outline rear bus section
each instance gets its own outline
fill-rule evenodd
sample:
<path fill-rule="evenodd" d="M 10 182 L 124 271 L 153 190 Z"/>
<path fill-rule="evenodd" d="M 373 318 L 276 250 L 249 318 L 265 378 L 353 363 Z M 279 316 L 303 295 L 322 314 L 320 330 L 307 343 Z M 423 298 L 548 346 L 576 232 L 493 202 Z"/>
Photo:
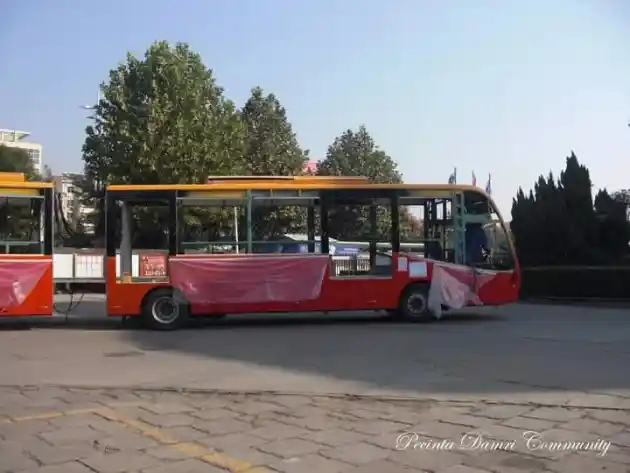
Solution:
<path fill-rule="evenodd" d="M 53 275 L 53 183 L 27 182 L 23 174 L 17 173 L 0 173 L 0 317 L 37 316 L 52 316 L 54 291 Z"/>
<path fill-rule="evenodd" d="M 477 304 L 503 304 L 515 301 L 518 291 L 518 270 L 509 236 L 489 197 L 473 187 L 370 184 L 363 178 L 218 178 L 210 184 L 159 186 L 110 186 L 107 191 L 106 273 L 108 313 L 113 316 L 139 316 L 153 329 L 177 329 L 189 316 L 206 315 L 214 317 L 239 313 L 369 310 L 385 310 L 395 316 L 410 319 L 429 319 L 444 306 L 456 308 Z"/>

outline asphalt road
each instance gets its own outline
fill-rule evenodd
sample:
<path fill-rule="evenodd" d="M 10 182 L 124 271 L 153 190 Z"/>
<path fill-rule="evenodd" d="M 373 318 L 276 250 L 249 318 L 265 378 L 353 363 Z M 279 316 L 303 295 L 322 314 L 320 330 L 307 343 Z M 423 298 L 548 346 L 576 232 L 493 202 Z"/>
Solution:
<path fill-rule="evenodd" d="M 214 323 L 197 323 L 195 327 L 177 332 L 159 333 L 121 326 L 119 321 L 105 319 L 102 300 L 88 295 L 67 319 L 58 315 L 54 320 L 0 323 L 0 350 L 3 360 L 0 376 L 3 385 L 52 384 L 105 386 L 159 386 L 304 392 L 373 393 L 460 399 L 493 397 L 562 400 L 569 392 L 596 393 L 628 393 L 630 386 L 630 310 L 606 309 L 518 304 L 510 307 L 477 309 L 451 315 L 434 324 L 393 323 L 376 314 L 236 316 Z"/>

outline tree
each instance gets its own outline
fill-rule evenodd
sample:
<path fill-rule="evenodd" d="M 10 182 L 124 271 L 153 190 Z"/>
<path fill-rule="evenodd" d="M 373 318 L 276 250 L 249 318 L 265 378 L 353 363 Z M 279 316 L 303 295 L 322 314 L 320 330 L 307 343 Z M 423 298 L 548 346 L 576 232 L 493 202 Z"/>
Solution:
<path fill-rule="evenodd" d="M 364 126 L 360 126 L 358 130 L 354 131 L 349 129 L 336 138 L 328 148 L 326 156 L 318 165 L 317 174 L 323 176 L 364 176 L 374 183 L 402 183 L 402 177 L 394 160 L 385 152 L 377 147 L 374 140 Z M 377 236 L 372 235 L 369 226 L 369 211 L 366 207 L 350 206 L 336 206 L 329 214 L 329 230 L 331 236 L 341 239 L 362 239 L 375 237 L 382 241 L 389 241 L 391 220 L 389 210 L 385 208 L 377 208 Z M 410 233 L 417 234 L 421 233 L 421 225 L 417 218 L 413 217 L 406 209 L 401 208 L 401 235 L 404 240 Z"/>
<path fill-rule="evenodd" d="M 142 59 L 128 53 L 126 62 L 109 72 L 109 82 L 101 86 L 101 100 L 95 107 L 92 125 L 87 127 L 83 155 L 86 178 L 82 185 L 85 204 L 96 206 L 98 218 L 95 232 L 100 237 L 104 231 L 103 206 L 102 198 L 104 185 L 116 183 L 150 184 L 167 183 L 205 183 L 209 175 L 227 175 L 239 171 L 234 167 L 241 161 L 243 138 L 243 129 L 234 104 L 223 97 L 223 90 L 217 85 L 212 71 L 205 67 L 199 55 L 193 52 L 187 44 L 179 43 L 172 47 L 165 41 L 152 43 Z"/>
<path fill-rule="evenodd" d="M 628 243 L 630 239 L 630 224 L 627 220 L 626 213 L 626 204 L 623 200 L 618 198 L 618 193 L 613 193 L 612 197 L 605 189 L 599 191 L 594 200 L 595 211 L 598 223 L 598 245 L 601 251 L 608 262 L 614 264 L 620 264 L 620 261 L 628 255 Z"/>
<path fill-rule="evenodd" d="M 5 172 L 24 173 L 28 180 L 35 180 L 40 177 L 32 162 L 31 158 L 25 150 L 20 148 L 0 145 L 0 172 Z"/>
<path fill-rule="evenodd" d="M 607 251 L 602 249 L 600 240 L 601 234 L 592 196 L 592 186 L 588 169 L 580 164 L 575 154 L 571 153 L 561 174 L 559 179 L 555 180 L 551 172 L 546 179 L 541 175 L 528 196 L 520 187 L 513 201 L 511 228 L 516 244 L 519 260 L 523 266 L 550 265 L 584 265 L 601 263 Z M 609 204 L 610 196 L 600 196 L 600 207 Z"/>
<path fill-rule="evenodd" d="M 287 116 L 285 109 L 274 94 L 265 94 L 261 87 L 255 87 L 240 113 L 246 134 L 243 160 L 241 166 L 245 175 L 265 175 L 280 176 L 301 175 L 309 153 L 301 148 Z M 253 230 L 257 239 L 291 233 L 304 232 L 306 223 L 303 209 L 285 207 L 275 208 L 255 208 L 253 212 Z"/>
<path fill-rule="evenodd" d="M 402 183 L 402 176 L 392 158 L 376 146 L 375 142 L 363 124 L 356 132 L 349 129 L 336 138 L 327 151 L 326 158 L 318 164 L 318 175 L 329 176 L 365 176 L 373 183 Z"/>

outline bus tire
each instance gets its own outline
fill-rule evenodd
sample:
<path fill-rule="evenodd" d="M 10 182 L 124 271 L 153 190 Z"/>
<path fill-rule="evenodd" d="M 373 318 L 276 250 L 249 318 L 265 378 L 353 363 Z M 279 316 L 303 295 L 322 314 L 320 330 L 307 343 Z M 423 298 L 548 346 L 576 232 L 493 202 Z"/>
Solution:
<path fill-rule="evenodd" d="M 425 283 L 418 283 L 407 286 L 401 295 L 399 302 L 399 306 L 396 312 L 398 318 L 406 321 L 423 322 L 427 322 L 434 319 L 433 313 L 429 308 L 428 302 L 429 290 L 429 285 Z"/>
<path fill-rule="evenodd" d="M 142 305 L 142 310 L 141 317 L 144 326 L 150 329 L 164 331 L 176 330 L 184 326 L 188 319 L 189 313 L 189 304 L 181 292 L 169 287 L 170 288 L 160 288 L 152 291 L 146 295 Z"/>

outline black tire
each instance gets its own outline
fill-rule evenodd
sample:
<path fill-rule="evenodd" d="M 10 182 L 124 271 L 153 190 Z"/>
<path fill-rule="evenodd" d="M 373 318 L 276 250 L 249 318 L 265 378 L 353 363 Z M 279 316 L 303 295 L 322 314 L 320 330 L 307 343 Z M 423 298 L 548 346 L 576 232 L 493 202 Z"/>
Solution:
<path fill-rule="evenodd" d="M 154 330 L 166 331 L 177 330 L 186 324 L 189 316 L 189 306 L 188 302 L 180 292 L 172 288 L 162 288 L 153 291 L 147 295 L 143 302 L 141 314 L 143 325 L 148 328 Z"/>
<path fill-rule="evenodd" d="M 435 320 L 434 315 L 428 306 L 429 284 L 412 284 L 406 288 L 401 295 L 399 302 L 399 306 L 396 312 L 396 316 L 402 320 L 418 322 L 426 322 Z"/>

